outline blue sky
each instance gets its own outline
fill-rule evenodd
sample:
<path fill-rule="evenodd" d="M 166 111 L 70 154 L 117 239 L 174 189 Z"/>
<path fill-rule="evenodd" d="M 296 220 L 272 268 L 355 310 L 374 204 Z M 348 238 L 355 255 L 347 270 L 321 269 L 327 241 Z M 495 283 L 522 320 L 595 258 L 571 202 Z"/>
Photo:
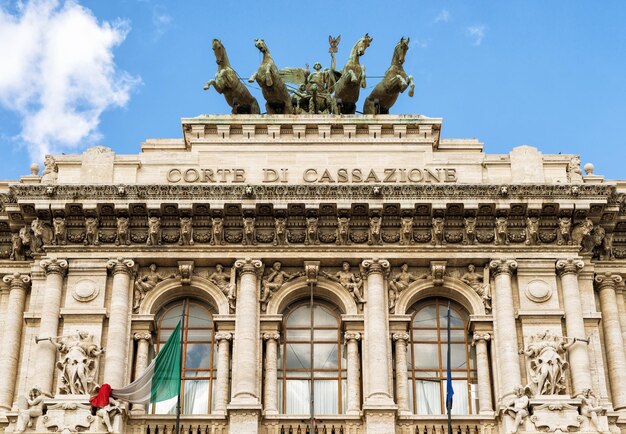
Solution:
<path fill-rule="evenodd" d="M 73 3 L 62 0 L 32 0 L 20 2 L 0 0 L 0 57 L 12 67 L 0 67 L 0 147 L 4 157 L 0 162 L 0 179 L 15 179 L 27 173 L 31 160 L 40 159 L 45 151 L 72 153 L 94 145 L 110 146 L 117 153 L 136 153 L 146 137 L 181 137 L 180 118 L 206 113 L 227 113 L 228 107 L 219 94 L 201 88 L 217 71 L 210 42 L 215 36 L 223 41 L 232 64 L 241 77 L 251 76 L 261 59 L 253 39 L 263 37 L 279 67 L 312 65 L 316 60 L 328 67 L 328 35 L 342 35 L 337 65 L 344 63 L 354 42 L 368 32 L 375 39 L 361 61 L 367 68 L 368 86 L 373 86 L 388 66 L 393 48 L 402 35 L 412 38 L 404 69 L 416 78 L 415 97 L 401 96 L 392 113 L 419 113 L 444 119 L 442 137 L 475 137 L 484 142 L 487 153 L 508 153 L 512 147 L 528 143 L 546 153 L 579 153 L 583 163 L 593 162 L 597 173 L 612 179 L 626 179 L 622 166 L 625 159 L 626 75 L 626 1 L 404 1 L 239 1 L 85 0 Z M 263 106 L 259 90 L 252 90 Z"/>

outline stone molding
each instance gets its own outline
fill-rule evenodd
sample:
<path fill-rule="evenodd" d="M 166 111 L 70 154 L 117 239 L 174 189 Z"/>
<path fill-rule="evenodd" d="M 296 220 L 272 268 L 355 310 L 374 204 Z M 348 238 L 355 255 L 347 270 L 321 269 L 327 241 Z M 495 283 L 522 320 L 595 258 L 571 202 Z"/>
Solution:
<path fill-rule="evenodd" d="M 14 274 L 9 274 L 5 275 L 2 279 L 5 283 L 9 285 L 10 290 L 17 289 L 25 290 L 29 285 L 31 281 L 31 277 L 25 273 L 24 275 L 17 272 L 12 273 Z"/>
<path fill-rule="evenodd" d="M 495 277 L 503 273 L 505 273 L 511 276 L 514 274 L 519 264 L 515 260 L 507 259 L 496 259 L 498 260 L 493 260 L 489 263 L 489 267 Z"/>
<path fill-rule="evenodd" d="M 40 265 L 44 270 L 45 275 L 47 276 L 51 274 L 58 274 L 63 275 L 66 273 L 68 266 L 68 262 L 64 259 L 60 259 L 54 258 L 52 259 L 45 259 L 40 261 Z"/>
<path fill-rule="evenodd" d="M 257 259 L 253 259 L 249 257 L 235 261 L 234 266 L 237 271 L 242 275 L 248 273 L 254 274 L 260 277 L 263 271 L 263 265 L 262 261 Z"/>
<path fill-rule="evenodd" d="M 133 260 L 129 259 L 117 258 L 119 259 L 112 259 L 107 262 L 107 268 L 111 273 L 114 276 L 119 273 L 124 273 L 130 276 L 134 273 L 134 269 L 135 263 Z"/>
<path fill-rule="evenodd" d="M 367 278 L 372 274 L 377 273 L 387 275 L 390 270 L 390 263 L 385 259 L 374 258 L 362 261 L 361 266 L 363 273 Z"/>
<path fill-rule="evenodd" d="M 568 274 L 578 274 L 584 267 L 584 261 L 580 259 L 574 258 L 569 258 L 565 260 L 560 260 L 556 261 L 556 265 L 555 265 L 558 276 L 562 276 Z"/>

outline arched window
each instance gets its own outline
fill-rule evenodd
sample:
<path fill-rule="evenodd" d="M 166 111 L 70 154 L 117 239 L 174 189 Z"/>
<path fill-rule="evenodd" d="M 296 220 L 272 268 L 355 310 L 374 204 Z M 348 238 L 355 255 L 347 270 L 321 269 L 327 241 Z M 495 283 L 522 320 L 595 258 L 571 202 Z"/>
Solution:
<path fill-rule="evenodd" d="M 458 303 L 440 298 L 426 300 L 415 305 L 408 311 L 412 316 L 410 331 L 410 342 L 407 355 L 410 399 L 414 413 L 420 415 L 434 415 L 445 414 L 446 380 L 448 341 L 447 336 L 447 320 L 448 302 L 450 307 L 450 333 L 451 365 L 454 393 L 452 413 L 462 415 L 477 413 L 476 388 L 476 368 L 474 348 L 470 345 L 471 341 L 468 331 L 468 314 Z"/>
<path fill-rule="evenodd" d="M 156 344 L 157 353 L 167 340 L 183 315 L 183 306 L 185 310 L 183 329 L 183 348 L 181 412 L 185 414 L 210 414 L 214 401 L 214 382 L 216 375 L 216 364 L 214 360 L 216 353 L 214 334 L 213 313 L 208 306 L 192 299 L 185 299 L 172 303 L 162 310 L 157 317 L 158 332 Z M 157 414 L 176 414 L 177 397 L 168 400 L 154 404 L 152 411 Z"/>
<path fill-rule="evenodd" d="M 326 303 L 314 302 L 312 312 L 308 301 L 289 308 L 284 312 L 283 337 L 279 359 L 279 400 L 282 414 L 311 415 L 311 398 L 314 404 L 314 415 L 343 414 L 345 406 L 346 374 L 346 362 L 341 343 L 340 312 Z M 311 379 L 313 383 L 313 396 L 311 396 Z"/>

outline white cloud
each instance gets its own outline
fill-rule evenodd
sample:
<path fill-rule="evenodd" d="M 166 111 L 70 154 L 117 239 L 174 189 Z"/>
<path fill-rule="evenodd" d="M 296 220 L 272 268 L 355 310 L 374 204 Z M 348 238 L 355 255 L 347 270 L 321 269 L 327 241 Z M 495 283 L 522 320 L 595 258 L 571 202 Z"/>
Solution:
<path fill-rule="evenodd" d="M 429 38 L 427 39 L 417 39 L 413 42 L 410 44 L 413 46 L 424 49 L 429 47 L 430 43 L 430 39 Z"/>
<path fill-rule="evenodd" d="M 92 143 L 99 138 L 98 127 L 102 112 L 111 107 L 123 107 L 128 102 L 131 90 L 141 80 L 117 69 L 112 50 L 123 42 L 129 30 L 128 24 L 123 21 L 99 23 L 91 11 L 70 0 L 31 0 L 24 3 L 19 2 L 14 14 L 0 7 L 0 58 L 4 64 L 0 71 L 0 106 L 19 114 L 21 121 L 21 132 L 18 139 L 26 144 L 33 161 L 40 161 L 44 154 L 83 146 Z"/>
<path fill-rule="evenodd" d="M 485 36 L 486 27 L 483 25 L 476 25 L 467 27 L 467 33 L 468 37 L 472 40 L 472 45 L 476 46 L 480 46 Z"/>
<path fill-rule="evenodd" d="M 162 35 L 165 32 L 172 22 L 172 18 L 167 12 L 166 8 L 162 5 L 158 5 L 153 7 L 152 12 L 152 22 L 158 36 Z"/>
<path fill-rule="evenodd" d="M 436 17 L 434 21 L 435 23 L 442 22 L 447 23 L 450 19 L 451 16 L 448 10 L 444 9 L 442 9 L 438 15 Z"/>

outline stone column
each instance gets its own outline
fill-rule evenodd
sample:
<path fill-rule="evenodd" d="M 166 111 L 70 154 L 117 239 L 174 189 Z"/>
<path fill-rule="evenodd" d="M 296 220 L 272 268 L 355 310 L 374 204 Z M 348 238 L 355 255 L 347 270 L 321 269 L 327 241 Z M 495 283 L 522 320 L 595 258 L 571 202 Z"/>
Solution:
<path fill-rule="evenodd" d="M 518 352 L 519 348 L 518 344 L 511 282 L 512 276 L 517 268 L 517 261 L 508 259 L 490 261 L 490 269 L 493 274 L 495 283 L 494 294 L 495 298 L 492 310 L 497 323 L 495 340 L 497 352 L 500 383 L 500 399 L 514 395 L 514 387 L 522 384 Z"/>
<path fill-rule="evenodd" d="M 226 412 L 226 407 L 228 402 L 230 357 L 230 341 L 232 338 L 232 333 L 220 332 L 215 335 L 215 339 L 218 343 L 217 366 L 216 390 L 215 399 L 215 412 L 221 414 Z"/>
<path fill-rule="evenodd" d="M 248 258 L 242 260 L 237 260 L 234 265 L 240 276 L 237 300 L 233 354 L 234 366 L 246 368 L 233 370 L 233 391 L 231 404 L 260 404 L 257 388 L 258 380 L 259 344 L 259 325 L 260 315 L 258 283 L 258 276 L 262 271 L 263 263 L 259 260 Z"/>
<path fill-rule="evenodd" d="M 472 345 L 474 345 L 476 350 L 476 363 L 478 384 L 479 414 L 492 415 L 494 411 L 492 401 L 491 381 L 490 376 L 490 362 L 488 352 L 488 343 L 491 339 L 491 335 L 488 333 L 475 333 L 473 336 Z"/>
<path fill-rule="evenodd" d="M 365 404 L 380 405 L 393 405 L 393 400 L 390 394 L 389 379 L 388 373 L 389 369 L 389 338 L 387 318 L 387 304 L 385 295 L 384 278 L 390 267 L 388 260 L 375 258 L 371 260 L 363 260 L 362 267 L 367 279 L 367 305 L 365 311 L 365 351 L 367 355 L 367 370 L 366 374 L 368 389 L 368 395 L 365 400 Z"/>
<path fill-rule="evenodd" d="M 105 353 L 104 382 L 110 384 L 113 389 L 123 387 L 125 380 L 125 371 L 128 355 L 129 305 L 131 297 L 130 288 L 131 276 L 134 271 L 134 261 L 127 259 L 118 259 L 108 261 L 107 266 L 113 276 L 107 338 L 107 348 Z"/>
<path fill-rule="evenodd" d="M 139 332 L 134 334 L 134 339 L 137 343 L 136 357 L 134 375 L 135 380 L 139 378 L 145 371 L 148 365 L 149 351 L 149 345 L 152 337 L 150 332 Z M 136 414 L 143 414 L 146 410 L 146 406 L 143 404 L 133 404 L 132 407 L 131 413 Z"/>
<path fill-rule="evenodd" d="M 617 305 L 620 319 L 620 323 L 622 335 L 624 343 L 626 350 L 626 302 L 624 298 L 624 294 L 625 282 L 623 281 L 617 285 L 616 289 Z"/>
<path fill-rule="evenodd" d="M 65 273 L 68 267 L 68 261 L 61 259 L 45 259 L 40 262 L 40 265 L 44 270 L 46 277 L 46 287 L 42 305 L 41 318 L 38 335 L 38 338 L 52 338 L 58 336 L 58 330 L 63 282 Z M 37 346 L 36 357 L 35 381 L 31 385 L 38 385 L 42 391 L 54 395 L 53 388 L 53 378 L 57 356 L 57 350 L 55 345 L 49 341 L 40 341 Z"/>
<path fill-rule="evenodd" d="M 586 338 L 578 280 L 578 272 L 583 269 L 584 263 L 581 259 L 570 259 L 564 260 L 558 260 L 556 263 L 556 269 L 561 280 L 564 305 L 566 329 L 567 336 L 582 339 Z M 584 342 L 576 341 L 568 348 L 568 355 L 573 387 L 573 397 L 582 394 L 583 390 L 592 388 L 592 381 L 590 373 L 590 361 L 588 351 L 588 344 Z"/>
<path fill-rule="evenodd" d="M 278 414 L 277 393 L 278 382 L 277 378 L 278 346 L 278 341 L 281 335 L 277 332 L 273 332 L 269 333 L 265 333 L 263 337 L 266 342 L 265 365 L 264 392 L 264 406 L 265 414 Z"/>
<path fill-rule="evenodd" d="M 358 342 L 362 336 L 357 332 L 346 332 L 344 335 L 346 341 L 347 349 L 347 405 L 346 414 L 352 415 L 356 415 L 360 414 L 361 399 L 360 392 L 360 362 Z"/>
<path fill-rule="evenodd" d="M 604 347 L 607 359 L 608 370 L 611 388 L 612 402 L 614 410 L 621 410 L 626 409 L 626 369 L 626 356 L 621 331 L 615 291 L 617 284 L 623 280 L 619 275 L 608 272 L 604 274 L 596 275 L 595 280 L 600 298 L 600 303 L 602 314 L 602 321 L 605 343 Z"/>
<path fill-rule="evenodd" d="M 0 377 L 0 411 L 9 411 L 12 406 L 17 379 L 18 367 L 18 362 L 20 354 L 23 319 L 27 288 L 30 281 L 30 276 L 22 274 L 16 273 L 3 276 L 3 281 L 9 285 L 9 295 L 4 325 L 4 330 L 0 355 L 0 371 L 2 374 Z"/>
<path fill-rule="evenodd" d="M 396 375 L 395 379 L 396 393 L 396 402 L 400 412 L 411 413 L 409 406 L 408 378 L 407 367 L 407 345 L 409 338 L 409 334 L 405 332 L 402 332 L 393 334 L 393 339 L 395 342 L 395 350 L 396 354 L 395 361 L 395 371 Z"/>

